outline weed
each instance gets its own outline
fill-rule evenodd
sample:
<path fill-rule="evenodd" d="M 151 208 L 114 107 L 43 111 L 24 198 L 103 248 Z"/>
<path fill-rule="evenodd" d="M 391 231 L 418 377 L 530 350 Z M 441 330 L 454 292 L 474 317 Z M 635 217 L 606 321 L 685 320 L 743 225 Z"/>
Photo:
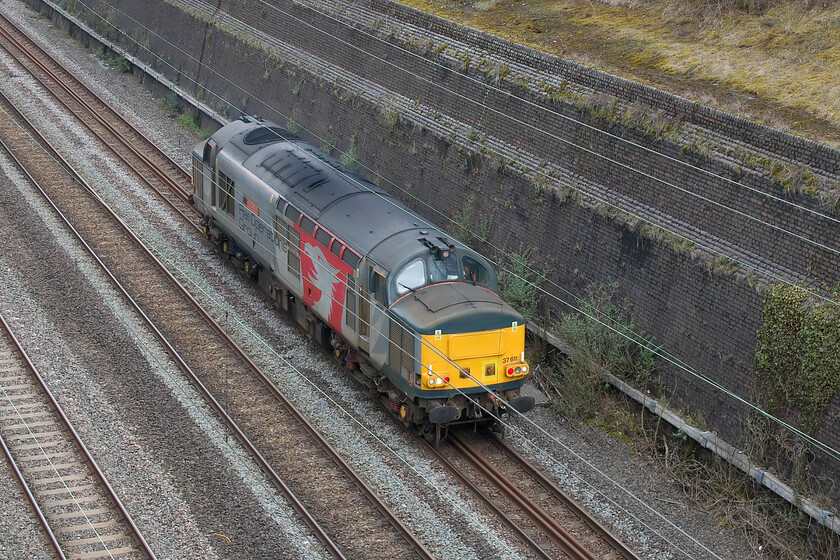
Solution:
<path fill-rule="evenodd" d="M 358 158 L 358 152 L 356 144 L 356 134 L 353 134 L 350 139 L 350 142 L 348 147 L 342 154 L 340 158 L 340 162 L 347 167 L 353 170 L 357 170 L 360 165 Z"/>
<path fill-rule="evenodd" d="M 609 120 L 614 120 L 617 115 L 618 99 L 610 94 L 604 92 L 600 92 L 595 94 L 591 95 L 586 98 L 591 112 L 594 117 Z"/>
<path fill-rule="evenodd" d="M 292 89 L 292 94 L 295 96 L 299 96 L 301 89 L 305 82 L 304 80 L 301 80 L 295 84 Z"/>
<path fill-rule="evenodd" d="M 329 127 L 327 136 L 324 138 L 323 142 L 320 147 L 323 152 L 327 154 L 331 154 L 336 148 L 336 139 L 334 135 L 332 127 Z"/>
<path fill-rule="evenodd" d="M 172 113 L 176 113 L 180 112 L 182 101 L 180 97 L 175 93 L 170 91 L 161 101 L 161 105 L 168 111 Z"/>
<path fill-rule="evenodd" d="M 501 81 L 505 79 L 511 72 L 511 68 L 506 64 L 501 64 L 503 65 L 498 65 L 495 69 L 495 73 L 497 81 Z"/>
<path fill-rule="evenodd" d="M 554 332 L 572 349 L 569 355 L 558 364 L 554 374 L 556 383 L 562 387 L 563 413 L 583 420 L 593 418 L 596 410 L 595 402 L 603 390 L 602 378 L 604 372 L 641 379 L 648 384 L 655 368 L 654 352 L 636 349 L 628 337 L 635 330 L 628 300 L 617 300 L 618 285 L 614 283 L 603 285 L 590 285 L 577 303 L 580 313 L 564 314 Z M 642 340 L 644 346 L 650 346 L 650 340 Z"/>
<path fill-rule="evenodd" d="M 443 51 L 448 45 L 448 43 L 441 43 L 439 44 L 435 44 L 432 48 L 432 52 L 436 55 L 440 55 Z"/>
<path fill-rule="evenodd" d="M 476 241 L 486 243 L 491 236 L 495 218 L 495 209 L 491 212 L 480 212 L 477 208 L 477 197 L 475 193 L 471 193 L 468 197 L 458 214 L 454 217 L 450 223 L 449 230 L 455 238 L 467 244 L 471 244 Z"/>
<path fill-rule="evenodd" d="M 116 70 L 122 73 L 126 73 L 130 72 L 132 67 L 131 63 L 123 54 L 108 50 L 103 47 L 102 51 L 97 56 L 103 64 L 108 67 Z"/>
<path fill-rule="evenodd" d="M 178 123 L 185 128 L 194 132 L 195 133 L 200 135 L 202 132 L 199 127 L 198 120 L 198 114 L 194 113 L 181 113 L 177 118 Z"/>
<path fill-rule="evenodd" d="M 389 128 L 393 133 L 402 125 L 402 115 L 395 106 L 390 103 L 384 103 L 380 108 L 380 112 Z"/>
<path fill-rule="evenodd" d="M 505 301 L 520 312 L 527 319 L 535 317 L 540 303 L 537 284 L 546 276 L 547 272 L 537 273 L 532 266 L 533 249 L 522 246 L 518 252 L 511 252 L 505 257 L 506 261 L 499 273 L 499 281 L 500 293 Z"/>

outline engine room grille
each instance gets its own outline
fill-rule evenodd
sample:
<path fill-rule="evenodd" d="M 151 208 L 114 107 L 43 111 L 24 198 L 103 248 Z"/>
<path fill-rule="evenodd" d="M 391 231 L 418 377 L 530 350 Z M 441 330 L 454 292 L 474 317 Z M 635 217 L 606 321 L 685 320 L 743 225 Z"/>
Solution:
<path fill-rule="evenodd" d="M 394 370 L 398 370 L 402 373 L 415 370 L 414 349 L 414 334 L 392 319 L 390 324 L 389 335 L 390 340 L 389 363 Z"/>

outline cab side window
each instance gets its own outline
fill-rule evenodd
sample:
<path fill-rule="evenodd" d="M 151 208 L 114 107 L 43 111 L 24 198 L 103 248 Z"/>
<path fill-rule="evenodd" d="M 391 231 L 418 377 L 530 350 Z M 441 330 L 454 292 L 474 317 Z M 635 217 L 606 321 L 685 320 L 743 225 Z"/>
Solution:
<path fill-rule="evenodd" d="M 231 216 L 234 216 L 235 210 L 235 186 L 234 181 L 221 172 L 219 172 L 219 207 Z"/>
<path fill-rule="evenodd" d="M 387 307 L 387 293 L 385 279 L 381 274 L 375 271 L 371 271 L 370 284 L 370 292 L 378 302 Z"/>
<path fill-rule="evenodd" d="M 489 281 L 489 276 L 486 268 L 474 259 L 468 256 L 464 256 L 462 259 L 464 281 L 479 285 L 486 286 Z"/>
<path fill-rule="evenodd" d="M 194 193 L 197 199 L 203 200 L 204 190 L 203 171 L 202 160 L 194 156 L 193 158 L 192 177 L 194 188 Z"/>

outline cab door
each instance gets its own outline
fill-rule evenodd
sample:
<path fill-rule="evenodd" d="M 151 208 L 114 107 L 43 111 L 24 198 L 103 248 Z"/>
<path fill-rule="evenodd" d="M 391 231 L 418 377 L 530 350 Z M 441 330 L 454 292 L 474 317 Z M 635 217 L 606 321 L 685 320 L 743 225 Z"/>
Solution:
<path fill-rule="evenodd" d="M 217 194 L 216 190 L 217 178 L 217 170 L 216 163 L 218 152 L 218 147 L 214 141 L 210 138 L 205 145 L 203 155 L 203 160 L 205 167 L 204 177 L 205 183 L 203 190 L 206 194 L 209 190 L 210 198 L 209 203 L 211 207 L 215 207 L 217 203 Z"/>
<path fill-rule="evenodd" d="M 368 353 L 372 362 L 376 367 L 381 368 L 388 361 L 390 322 L 387 312 L 388 303 L 387 299 L 386 272 L 375 266 L 371 266 L 369 277 L 368 292 L 366 300 L 369 305 L 369 323 L 370 327 L 369 334 Z"/>
<path fill-rule="evenodd" d="M 359 340 L 359 348 L 369 353 L 370 345 L 370 303 L 371 297 L 369 291 L 369 276 L 372 268 L 366 264 L 360 266 L 360 278 L 358 292 L 359 328 L 358 326 Z"/>

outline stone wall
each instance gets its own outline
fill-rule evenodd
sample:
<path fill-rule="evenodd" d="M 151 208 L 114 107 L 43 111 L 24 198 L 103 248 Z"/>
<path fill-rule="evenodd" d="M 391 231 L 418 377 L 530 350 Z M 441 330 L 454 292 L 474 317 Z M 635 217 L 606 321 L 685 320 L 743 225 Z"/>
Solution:
<path fill-rule="evenodd" d="M 765 197 L 760 193 L 784 194 L 768 178 L 744 172 L 724 160 L 687 151 L 679 140 L 654 139 L 569 103 L 554 101 L 534 86 L 542 76 L 610 92 L 624 100 L 643 100 L 731 142 L 754 142 L 757 148 L 789 161 L 802 159 L 824 176 L 838 173 L 837 151 L 729 116 L 647 87 L 578 66 L 382 0 L 372 0 L 372 11 L 326 6 L 324 13 L 279 0 L 271 6 L 245 0 L 222 0 L 211 5 L 194 0 L 90 1 L 68 4 L 75 15 L 230 118 L 246 112 L 300 127 L 299 134 L 320 146 L 330 136 L 342 150 L 354 139 L 363 173 L 422 214 L 443 225 L 468 215 L 473 226 L 492 215 L 491 242 L 508 253 L 531 247 L 535 261 L 551 270 L 550 280 L 577 296 L 592 283 L 617 282 L 620 296 L 632 299 L 638 328 L 692 368 L 739 395 L 750 399 L 755 342 L 763 301 L 747 269 L 753 265 L 787 280 L 832 284 L 840 277 L 838 255 L 780 231 L 779 227 L 830 246 L 840 235 L 838 223 L 809 212 L 820 209 L 817 199 L 801 194 L 793 199 L 807 210 L 793 210 L 784 200 Z M 718 389 L 678 368 L 665 364 L 663 378 L 677 401 L 706 416 L 710 428 L 737 441 L 747 410 Z M 640 226 L 648 219 L 704 244 L 706 251 L 689 251 L 675 236 L 653 236 Z M 834 420 L 840 413 L 840 399 L 835 398 L 819 437 L 834 448 L 840 447 L 840 434 Z M 458 67 L 457 58 L 468 52 L 474 62 L 491 52 L 496 57 L 483 67 Z M 718 266 L 717 251 L 742 260 L 738 267 Z M 504 64 L 522 78 L 519 84 L 499 74 Z M 561 314 L 569 311 L 562 303 L 555 304 Z M 97 13 L 114 24 L 103 25 Z M 43 8 L 42 0 L 27 0 Z"/>

